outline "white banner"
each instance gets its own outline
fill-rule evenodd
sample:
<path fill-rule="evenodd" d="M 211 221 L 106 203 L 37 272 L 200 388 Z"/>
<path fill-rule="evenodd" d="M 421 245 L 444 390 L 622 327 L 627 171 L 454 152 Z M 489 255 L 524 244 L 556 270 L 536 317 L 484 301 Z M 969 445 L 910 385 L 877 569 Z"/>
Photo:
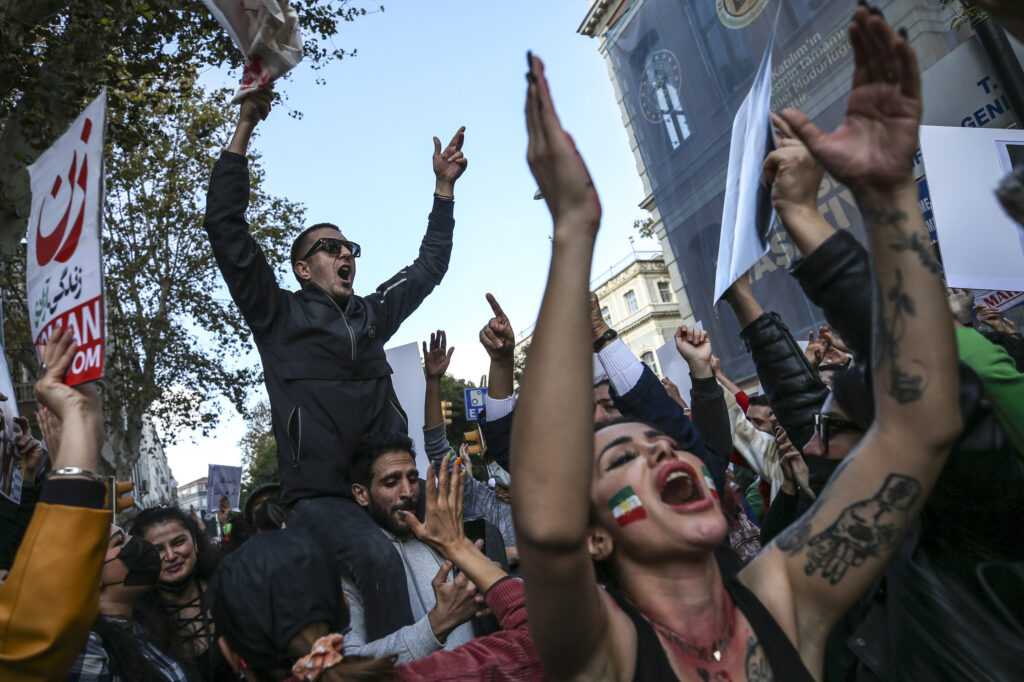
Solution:
<path fill-rule="evenodd" d="M 0 495 L 9 499 L 15 503 L 20 503 L 23 475 L 23 461 L 15 444 L 20 432 L 15 425 L 15 418 L 19 416 L 14 389 L 6 362 L 6 357 L 3 347 L 0 347 Z"/>
<path fill-rule="evenodd" d="M 715 283 L 714 302 L 720 300 L 726 290 L 768 252 L 770 231 L 775 220 L 775 211 L 770 199 L 770 189 L 762 183 L 763 165 L 766 157 L 774 147 L 773 133 L 770 115 L 772 85 L 771 80 L 771 56 L 778 16 L 776 20 L 751 89 L 734 117 L 730 148 Z"/>
<path fill-rule="evenodd" d="M 232 510 L 239 511 L 239 501 L 241 484 L 242 468 L 237 466 L 209 464 L 208 473 L 206 511 L 210 513 L 219 512 L 221 497 L 227 496 Z"/>
<path fill-rule="evenodd" d="M 1024 162 L 1024 130 L 956 127 L 920 126 L 920 141 L 946 280 L 949 287 L 1014 291 L 1024 291 L 1024 233 L 1002 208 L 993 191 L 1013 166 Z"/>
<path fill-rule="evenodd" d="M 106 93 L 105 89 L 73 123 L 67 131 L 28 168 L 31 183 L 32 205 L 27 234 L 27 291 L 32 336 L 38 352 L 55 328 L 66 327 L 73 330 L 79 347 L 66 379 L 69 386 L 103 377 L 104 363 L 105 308 L 104 304 L 101 241 L 104 192 L 103 173 L 103 147 L 106 122 Z"/>
<path fill-rule="evenodd" d="M 408 435 L 413 441 L 416 452 L 415 462 L 421 477 L 425 477 L 429 463 L 426 456 L 423 434 L 424 420 L 424 403 L 426 386 L 419 344 L 411 342 L 400 346 L 385 349 L 386 358 L 393 371 L 392 381 L 396 394 L 408 420 Z"/>
<path fill-rule="evenodd" d="M 302 40 L 298 25 L 296 11 L 284 0 L 203 0 L 207 7 L 233 40 L 246 59 L 241 85 L 232 100 L 235 104 L 249 93 L 266 87 L 296 65 L 302 58 Z"/>

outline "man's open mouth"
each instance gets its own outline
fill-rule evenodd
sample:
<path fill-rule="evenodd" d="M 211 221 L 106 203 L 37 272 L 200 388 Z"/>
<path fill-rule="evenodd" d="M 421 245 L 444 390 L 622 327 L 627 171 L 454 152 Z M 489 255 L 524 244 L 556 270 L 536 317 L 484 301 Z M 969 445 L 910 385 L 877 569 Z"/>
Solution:
<path fill-rule="evenodd" d="M 661 500 L 666 504 L 673 507 L 684 507 L 705 500 L 705 495 L 695 471 L 687 462 L 674 462 L 665 466 L 660 473 L 658 479 L 658 489 Z"/>
<path fill-rule="evenodd" d="M 343 265 L 338 269 L 337 273 L 340 279 L 341 279 L 347 283 L 351 283 L 351 266 L 347 265 Z"/>

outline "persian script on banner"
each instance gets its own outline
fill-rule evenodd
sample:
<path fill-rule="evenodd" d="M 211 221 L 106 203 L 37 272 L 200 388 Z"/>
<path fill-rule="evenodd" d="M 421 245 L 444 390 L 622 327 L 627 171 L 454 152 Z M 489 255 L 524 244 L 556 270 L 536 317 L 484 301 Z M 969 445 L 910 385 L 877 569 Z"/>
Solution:
<path fill-rule="evenodd" d="M 246 59 L 240 87 L 231 101 L 237 103 L 251 92 L 264 88 L 295 66 L 302 58 L 302 40 L 298 25 L 297 12 L 284 0 L 202 0 L 217 20 L 228 33 Z"/>
<path fill-rule="evenodd" d="M 65 382 L 74 385 L 102 377 L 104 368 L 105 311 L 103 289 L 101 234 L 104 191 L 103 176 L 103 147 L 106 117 L 106 94 L 105 89 L 74 122 L 66 132 L 28 168 L 31 183 L 32 205 L 27 234 L 27 289 L 31 331 L 38 354 L 56 328 L 65 327 L 72 329 L 79 347 Z"/>

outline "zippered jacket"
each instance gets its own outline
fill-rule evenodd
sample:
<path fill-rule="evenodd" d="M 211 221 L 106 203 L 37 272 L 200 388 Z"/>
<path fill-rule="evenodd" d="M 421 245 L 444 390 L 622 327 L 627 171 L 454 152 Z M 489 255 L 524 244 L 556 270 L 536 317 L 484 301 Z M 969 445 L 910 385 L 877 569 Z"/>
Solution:
<path fill-rule="evenodd" d="M 417 259 L 365 297 L 353 294 L 344 309 L 315 283 L 298 292 L 281 288 L 261 249 L 250 234 L 244 216 L 249 201 L 250 183 L 246 157 L 225 150 L 213 168 L 207 199 L 205 227 L 219 267 L 230 292 L 250 328 L 261 357 L 271 410 L 282 488 L 280 503 L 286 506 L 309 496 L 352 496 L 347 471 L 351 452 L 361 435 L 376 431 L 408 432 L 408 422 L 393 387 L 383 346 L 442 279 L 450 261 L 454 223 L 453 202 L 435 199 Z"/>

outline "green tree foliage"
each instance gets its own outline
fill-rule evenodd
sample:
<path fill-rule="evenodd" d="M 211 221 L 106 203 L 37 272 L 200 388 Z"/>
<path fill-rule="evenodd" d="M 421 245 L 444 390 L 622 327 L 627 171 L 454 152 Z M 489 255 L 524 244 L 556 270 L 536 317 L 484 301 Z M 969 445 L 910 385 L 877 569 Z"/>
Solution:
<path fill-rule="evenodd" d="M 272 431 L 270 402 L 263 400 L 248 415 L 246 432 L 239 444 L 242 454 L 243 475 L 241 500 L 245 500 L 254 488 L 265 483 L 280 481 L 276 456 L 277 450 L 276 444 Z"/>
<path fill-rule="evenodd" d="M 107 316 L 106 367 L 102 387 L 108 439 L 114 451 L 117 476 L 125 479 L 139 454 L 143 415 L 149 413 L 157 424 L 165 445 L 175 440 L 177 434 L 199 428 L 206 432 L 216 425 L 220 412 L 216 399 L 225 395 L 239 411 L 244 411 L 248 393 L 262 378 L 244 357 L 251 348 L 250 333 L 223 286 L 202 226 L 205 196 L 211 169 L 233 130 L 232 112 L 223 105 L 228 91 L 204 92 L 189 79 L 176 82 L 161 96 L 136 91 L 111 93 L 109 108 L 112 129 L 126 131 L 110 138 L 105 151 L 107 192 L 104 215 L 103 242 Z M 265 193 L 262 184 L 264 174 L 256 155 L 249 155 L 252 184 L 249 212 L 250 230 L 274 267 L 284 262 L 291 239 L 304 222 L 303 206 Z M 23 287 L 5 288 L 7 331 L 12 360 L 34 368 Z M 16 282 L 24 282 L 24 252 L 22 248 L 8 274 Z"/>
<path fill-rule="evenodd" d="M 633 228 L 638 232 L 641 237 L 650 238 L 656 238 L 656 235 L 654 231 L 654 221 L 653 216 L 649 215 L 645 218 L 638 218 L 634 220 Z"/>
<path fill-rule="evenodd" d="M 145 100 L 176 93 L 176 87 L 189 88 L 188 79 L 201 66 L 240 67 L 242 56 L 202 2 L 191 0 L 10 0 L 0 3 L 0 243 L 9 254 L 25 232 L 30 196 L 26 167 L 65 130 L 103 85 L 117 91 L 138 93 L 138 109 L 124 109 L 120 114 L 125 125 L 111 129 L 113 143 L 125 146 L 135 133 L 133 124 L 146 121 Z M 352 6 L 349 0 L 309 0 L 291 3 L 296 7 L 305 40 L 306 63 L 317 71 L 332 61 L 356 54 L 334 46 L 331 40 L 343 23 L 367 14 L 365 9 Z"/>
<path fill-rule="evenodd" d="M 442 401 L 448 401 L 452 403 L 452 424 L 448 425 L 446 431 L 449 442 L 457 452 L 464 439 L 464 434 L 476 428 L 476 422 L 466 421 L 464 388 L 475 388 L 471 382 L 455 378 L 449 374 L 442 376 L 441 385 Z"/>
<path fill-rule="evenodd" d="M 516 348 L 513 369 L 513 381 L 516 388 L 521 384 L 526 365 L 528 352 L 530 347 L 530 342 L 522 343 Z"/>

